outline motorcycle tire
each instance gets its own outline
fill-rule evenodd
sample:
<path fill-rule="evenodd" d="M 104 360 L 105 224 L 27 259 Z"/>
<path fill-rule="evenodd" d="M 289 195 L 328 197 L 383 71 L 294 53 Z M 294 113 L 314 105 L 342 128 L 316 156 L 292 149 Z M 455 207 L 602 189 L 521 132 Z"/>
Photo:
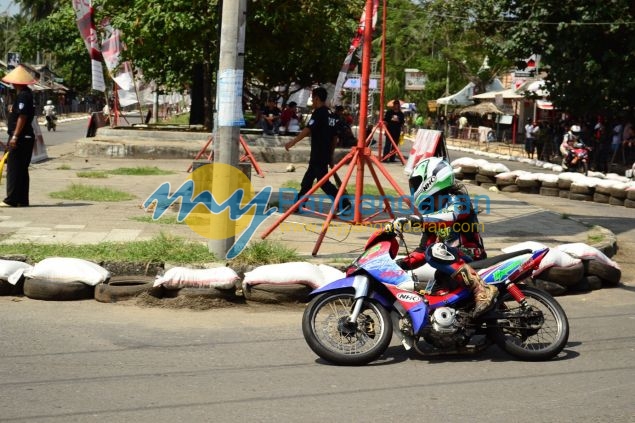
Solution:
<path fill-rule="evenodd" d="M 550 294 L 539 289 L 523 286 L 519 286 L 529 305 L 532 316 L 522 316 L 525 312 L 508 291 L 501 293 L 494 308 L 495 313 L 503 314 L 510 317 L 497 319 L 488 322 L 488 336 L 502 349 L 514 357 L 527 361 L 542 361 L 551 359 L 560 353 L 567 344 L 569 333 L 569 325 L 567 317 L 562 307 Z"/>
<path fill-rule="evenodd" d="M 381 305 L 373 301 L 365 299 L 356 324 L 347 324 L 346 320 L 353 308 L 355 301 L 354 292 L 328 292 L 313 298 L 307 306 L 303 315 L 302 324 L 303 335 L 310 348 L 319 356 L 329 362 L 340 365 L 364 365 L 377 359 L 387 350 L 392 337 L 392 322 L 388 311 Z"/>

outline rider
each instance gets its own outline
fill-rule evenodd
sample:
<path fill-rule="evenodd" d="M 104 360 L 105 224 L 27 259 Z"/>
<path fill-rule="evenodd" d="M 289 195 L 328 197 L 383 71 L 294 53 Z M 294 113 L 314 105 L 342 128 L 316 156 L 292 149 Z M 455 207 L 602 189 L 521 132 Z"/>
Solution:
<path fill-rule="evenodd" d="M 53 123 L 55 119 L 56 115 L 56 110 L 54 105 L 53 104 L 52 100 L 47 100 L 46 104 L 43 109 L 44 114 L 46 118 L 47 122 Z"/>
<path fill-rule="evenodd" d="M 464 283 L 473 293 L 476 305 L 472 316 L 479 316 L 491 308 L 498 293 L 497 288 L 486 284 L 468 263 L 472 261 L 486 258 L 483 242 L 478 231 L 478 218 L 464 186 L 455 183 L 453 169 L 447 161 L 438 157 L 431 157 L 423 160 L 415 167 L 409 179 L 409 183 L 414 205 L 422 214 L 396 218 L 392 223 L 392 227 L 407 231 L 409 226 L 414 230 L 420 230 L 422 234 L 419 247 L 397 263 L 405 270 L 410 270 L 428 263 L 436 269 L 448 275 L 454 280 Z"/>
<path fill-rule="evenodd" d="M 580 139 L 581 129 L 579 125 L 572 125 L 567 133 L 563 137 L 563 141 L 560 147 L 560 151 L 563 157 L 562 166 L 566 169 L 571 165 L 574 158 L 573 151 L 575 145 Z"/>

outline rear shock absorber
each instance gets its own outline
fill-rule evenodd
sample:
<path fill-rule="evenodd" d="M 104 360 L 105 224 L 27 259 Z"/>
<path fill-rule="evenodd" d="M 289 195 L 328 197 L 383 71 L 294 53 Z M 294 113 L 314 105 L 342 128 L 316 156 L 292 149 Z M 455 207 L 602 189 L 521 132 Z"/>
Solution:
<path fill-rule="evenodd" d="M 505 283 L 505 285 L 507 290 L 512 296 L 522 307 L 526 307 L 527 306 L 527 302 L 525 296 L 516 284 L 508 279 L 507 279 Z"/>

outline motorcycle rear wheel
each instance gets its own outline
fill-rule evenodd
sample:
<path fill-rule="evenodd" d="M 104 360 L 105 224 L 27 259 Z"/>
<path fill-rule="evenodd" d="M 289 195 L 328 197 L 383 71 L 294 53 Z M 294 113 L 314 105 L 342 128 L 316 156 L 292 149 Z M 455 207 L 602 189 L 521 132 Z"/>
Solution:
<path fill-rule="evenodd" d="M 332 363 L 340 365 L 362 365 L 373 361 L 381 356 L 387 349 L 392 337 L 392 323 L 388 311 L 376 302 L 365 299 L 360 313 L 355 324 L 348 323 L 347 319 L 351 312 L 355 303 L 354 294 L 346 291 L 336 293 L 326 293 L 316 297 L 308 303 L 303 316 L 302 327 L 304 338 L 311 349 L 320 357 Z"/>
<path fill-rule="evenodd" d="M 525 296 L 530 309 L 526 312 L 508 292 L 503 293 L 497 301 L 494 311 L 499 314 L 504 314 L 507 318 L 501 318 L 488 323 L 488 333 L 491 339 L 502 349 L 513 356 L 526 361 L 539 361 L 548 360 L 558 355 L 567 344 L 569 333 L 569 326 L 567 317 L 561 306 L 551 295 L 544 291 L 529 287 L 519 287 Z"/>

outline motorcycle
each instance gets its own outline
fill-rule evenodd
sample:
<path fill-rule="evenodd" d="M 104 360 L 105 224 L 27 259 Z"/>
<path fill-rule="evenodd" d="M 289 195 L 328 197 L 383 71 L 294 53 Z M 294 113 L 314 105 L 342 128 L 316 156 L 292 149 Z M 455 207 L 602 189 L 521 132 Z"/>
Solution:
<path fill-rule="evenodd" d="M 57 117 L 54 115 L 47 115 L 46 118 L 46 127 L 49 132 L 52 130 L 55 132 L 56 130 L 56 123 Z"/>
<path fill-rule="evenodd" d="M 471 312 L 474 306 L 473 295 L 468 288 L 437 272 L 435 278 L 424 284 L 399 267 L 394 261 L 399 248 L 398 238 L 405 244 L 401 231 L 378 230 L 369 238 L 362 254 L 348 267 L 345 278 L 334 281 L 311 292 L 302 320 L 302 331 L 307 344 L 319 356 L 329 362 L 341 365 L 362 365 L 377 360 L 387 349 L 394 331 L 407 351 L 411 349 L 424 356 L 477 353 L 495 344 L 514 357 L 528 361 L 549 360 L 560 353 L 568 342 L 569 328 L 567 316 L 557 301 L 547 292 L 524 285 L 521 281 L 530 276 L 547 253 L 549 248 L 534 251 L 524 250 L 469 263 L 487 283 L 496 286 L 500 291 L 494 307 L 483 315 L 473 318 Z"/>
<path fill-rule="evenodd" d="M 586 146 L 583 142 L 579 142 L 574 145 L 570 155 L 571 159 L 567 161 L 567 157 L 563 158 L 562 167 L 567 170 L 573 172 L 578 172 L 587 175 L 588 173 L 590 152 L 591 148 Z"/>

